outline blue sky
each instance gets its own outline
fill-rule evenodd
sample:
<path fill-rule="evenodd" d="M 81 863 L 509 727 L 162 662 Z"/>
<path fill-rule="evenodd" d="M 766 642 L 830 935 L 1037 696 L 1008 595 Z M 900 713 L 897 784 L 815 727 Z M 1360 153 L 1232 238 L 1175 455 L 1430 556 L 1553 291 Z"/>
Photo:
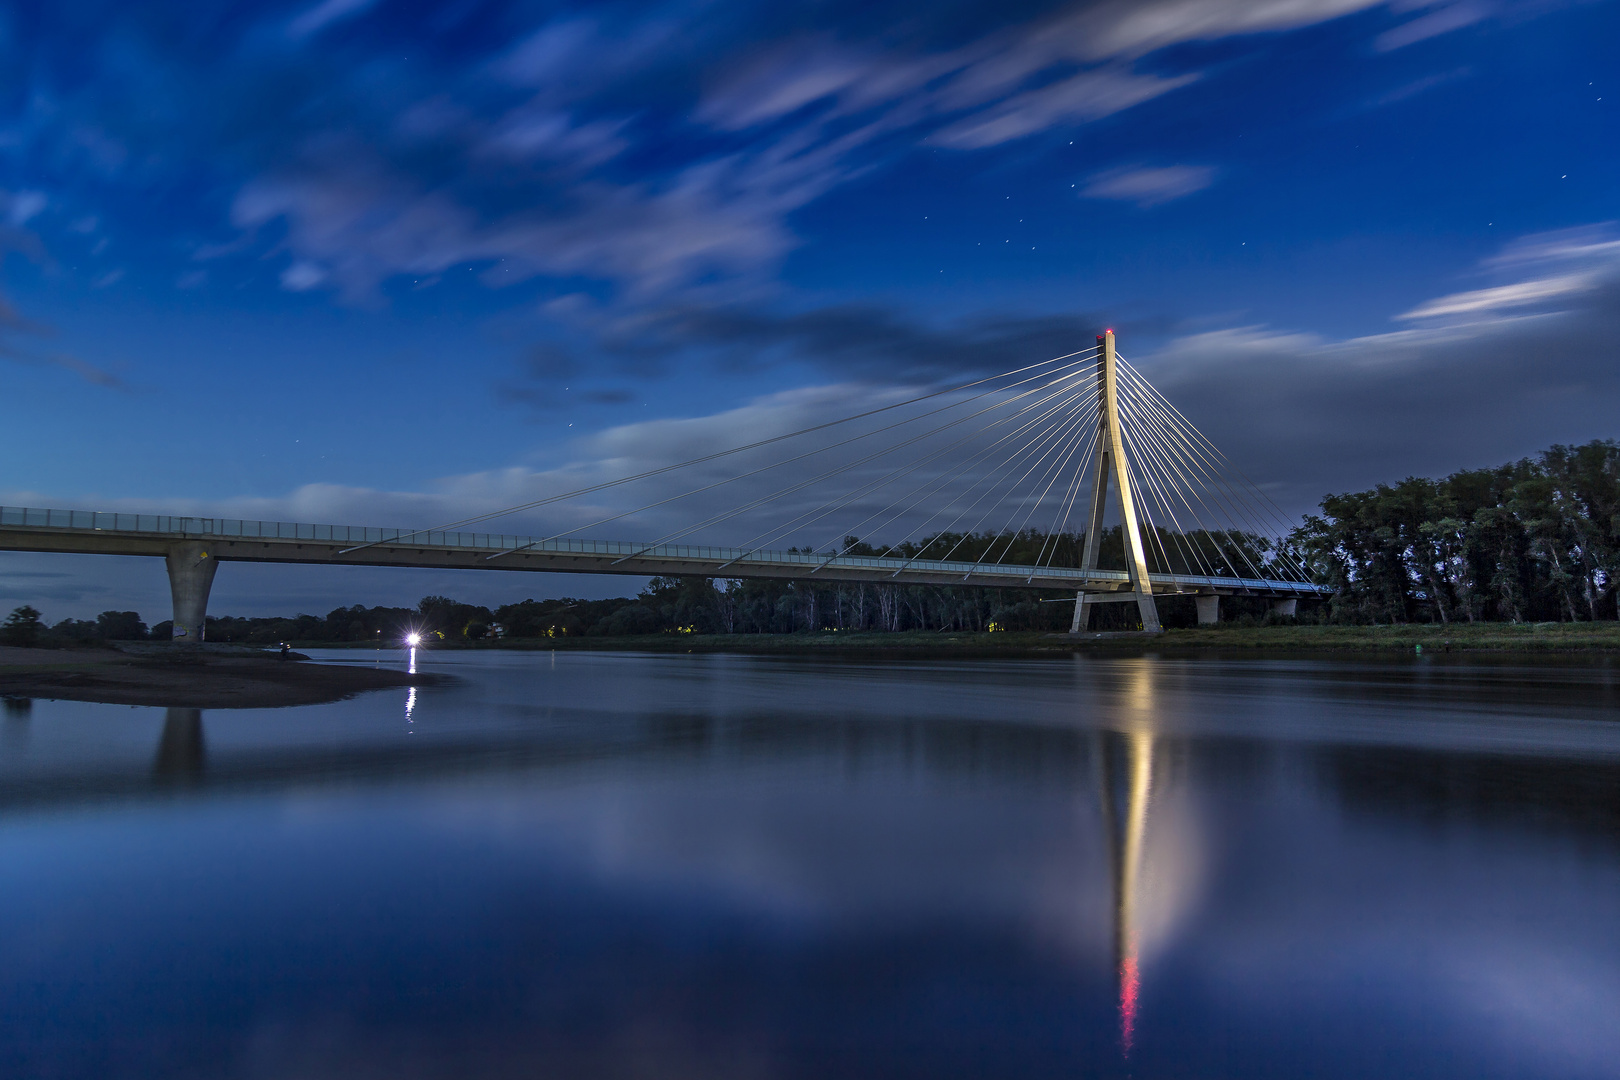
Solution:
<path fill-rule="evenodd" d="M 0 379 L 5 405 L 0 502 L 423 526 L 532 497 L 563 475 L 638 463 L 905 387 L 1067 353 L 1113 325 L 1127 355 L 1292 512 L 1333 490 L 1499 462 L 1547 445 L 1620 435 L 1614 337 L 1620 318 L 1619 4 L 1549 0 L 1161 0 L 1068 4 L 549 4 L 324 0 L 289 4 L 60 3 L 0 5 Z M 217 585 L 214 611 L 324 610 L 341 602 L 406 602 L 434 590 L 490 601 L 559 592 L 617 594 L 623 582 L 233 568 Z M 30 600 L 55 617 L 139 604 L 161 618 L 162 573 L 106 560 L 8 556 L 0 564 L 0 606 Z"/>

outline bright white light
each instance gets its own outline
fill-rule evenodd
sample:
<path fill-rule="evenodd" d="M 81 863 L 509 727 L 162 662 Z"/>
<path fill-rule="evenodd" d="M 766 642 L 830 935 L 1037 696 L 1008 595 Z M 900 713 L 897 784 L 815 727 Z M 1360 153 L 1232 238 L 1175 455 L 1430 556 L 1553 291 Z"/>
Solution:
<path fill-rule="evenodd" d="M 406 643 L 411 647 L 415 647 L 421 643 L 421 636 L 414 632 L 407 635 L 405 639 Z"/>

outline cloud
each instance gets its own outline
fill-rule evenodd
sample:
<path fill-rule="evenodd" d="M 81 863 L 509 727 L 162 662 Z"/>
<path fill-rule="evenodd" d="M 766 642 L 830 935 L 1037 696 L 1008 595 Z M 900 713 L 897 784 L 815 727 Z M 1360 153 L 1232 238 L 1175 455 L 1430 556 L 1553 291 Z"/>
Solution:
<path fill-rule="evenodd" d="M 1620 223 L 1610 221 L 1535 234 L 1517 239 L 1506 245 L 1500 254 L 1486 261 L 1486 267 L 1497 270 L 1546 265 L 1576 265 L 1592 268 L 1606 268 L 1620 260 Z"/>
<path fill-rule="evenodd" d="M 12 192 L 0 191 L 0 210 L 9 224 L 15 227 L 23 226 L 46 206 L 47 200 L 42 192 L 26 190 Z"/>
<path fill-rule="evenodd" d="M 129 390 L 127 384 L 116 374 L 67 353 L 38 351 L 34 346 L 37 341 L 54 335 L 54 328 L 25 316 L 0 292 L 0 358 L 21 364 L 53 366 L 75 373 L 92 384 L 112 389 Z M 0 225 L 0 260 L 10 249 L 36 261 L 44 261 L 45 255 L 37 236 L 23 228 Z M 115 271 L 112 280 L 116 281 L 122 271 Z M 23 218 L 34 216 L 30 210 Z M 0 208 L 6 204 L 0 198 Z"/>
<path fill-rule="evenodd" d="M 1171 166 L 1167 167 L 1121 167 L 1093 175 L 1079 194 L 1087 198 L 1131 201 L 1144 208 L 1168 202 L 1207 188 L 1215 181 L 1216 169 L 1206 166 Z"/>
<path fill-rule="evenodd" d="M 876 382 L 928 380 L 974 372 L 994 373 L 1089 346 L 1100 319 L 1085 313 L 1042 315 L 990 314 L 932 327 L 883 304 L 847 304 L 788 311 L 761 303 L 651 305 L 632 311 L 576 303 L 553 307 L 552 316 L 572 328 L 578 340 L 572 345 L 553 341 L 537 347 L 528 360 L 528 371 L 542 379 L 573 378 L 603 359 L 617 372 L 644 375 L 691 363 L 723 368 L 738 364 L 757 371 L 774 364 L 796 364 L 840 378 L 856 377 Z"/>
<path fill-rule="evenodd" d="M 287 27 L 288 36 L 295 39 L 301 39 L 316 33 L 332 24 L 361 15 L 375 5 L 376 0 L 323 0 L 292 20 Z"/>
<path fill-rule="evenodd" d="M 1552 445 L 1615 436 L 1613 417 L 1620 408 L 1620 371 L 1612 362 L 1613 341 L 1620 335 L 1620 258 L 1611 224 L 1525 237 L 1481 264 L 1482 274 L 1519 274 L 1519 280 L 1427 301 L 1396 318 L 1425 325 L 1338 341 L 1262 327 L 1234 328 L 1182 337 L 1145 356 L 1128 356 L 1222 448 L 1257 479 L 1264 479 L 1291 513 L 1307 511 L 1326 491 L 1362 488 L 1408 475 L 1443 475 L 1459 468 L 1493 466 Z"/>
<path fill-rule="evenodd" d="M 1459 315 L 1493 315 L 1504 311 L 1539 305 L 1549 300 L 1568 297 L 1591 290 L 1597 283 L 1591 275 L 1572 274 L 1557 277 L 1540 279 L 1449 295 L 1429 301 L 1396 317 L 1405 321 Z"/>
<path fill-rule="evenodd" d="M 1374 109 L 1393 104 L 1421 94 L 1438 86 L 1473 75 L 1472 67 L 1464 66 L 1453 70 L 1428 76 L 1406 83 L 1367 102 L 1362 108 Z"/>
<path fill-rule="evenodd" d="M 254 167 L 231 199 L 231 223 L 247 236 L 274 236 L 288 259 L 282 282 L 290 289 L 330 288 L 347 303 L 372 303 L 391 277 L 418 278 L 473 264 L 496 287 L 537 276 L 592 279 L 637 297 L 671 296 L 720 281 L 767 281 L 798 243 L 788 218 L 823 195 L 927 143 L 970 154 L 1109 117 L 1189 86 L 1201 71 L 1142 69 L 1148 55 L 1176 44 L 1297 29 L 1370 7 L 1373 0 L 1163 0 L 1082 4 L 1022 19 L 982 13 L 973 32 L 899 11 L 874 13 L 863 32 L 837 36 L 768 29 L 773 23 L 742 7 L 695 11 L 673 2 L 621 21 L 593 12 L 562 14 L 514 30 L 509 19 L 462 13 L 487 32 L 473 53 L 436 68 L 434 43 L 424 40 L 409 59 L 361 41 L 311 41 L 291 59 L 242 42 L 244 79 L 221 70 L 222 99 L 252 102 L 270 94 L 287 125 L 232 134 Z M 371 8 L 364 0 L 324 0 L 293 17 L 286 32 L 303 40 Z"/>
<path fill-rule="evenodd" d="M 825 195 L 930 145 L 969 155 L 1008 148 L 1149 105 L 1207 77 L 1196 54 L 1166 52 L 1177 45 L 1286 33 L 1371 9 L 1377 0 L 1095 0 L 1034 10 L 983 9 L 952 16 L 881 6 L 832 30 L 813 30 L 734 0 L 700 6 L 665 0 L 623 17 L 594 9 L 537 16 L 492 5 L 469 5 L 415 20 L 360 0 L 319 0 L 261 19 L 221 20 L 198 35 L 159 40 L 143 27 L 117 20 L 95 47 L 118 41 L 119 78 L 69 76 L 65 59 L 41 85 L 12 133 L 32 157 L 118 182 L 196 191 L 198 176 L 225 186 L 196 201 L 204 214 L 228 205 L 228 221 L 210 221 L 201 233 L 229 226 L 239 234 L 197 244 L 198 257 L 276 257 L 289 290 L 328 289 L 346 303 L 376 303 L 390 279 L 420 279 L 468 265 L 493 288 L 538 276 L 587 280 L 629 297 L 665 300 L 707 287 L 767 285 L 799 243 L 792 216 Z M 1182 192 L 1199 174 L 1171 172 L 1132 200 L 1149 204 Z M 326 33 L 344 21 L 361 18 L 373 34 Z M 19 195 L 7 204 L 13 218 L 32 205 Z"/>
<path fill-rule="evenodd" d="M 805 39 L 766 53 L 707 97 L 698 115 L 715 125 L 734 130 L 773 121 L 821 101 L 841 116 L 879 107 L 904 112 L 908 123 L 941 116 L 963 130 L 994 124 L 996 118 L 1017 114 L 1026 122 L 1006 125 L 1007 140 L 1060 124 L 1099 118 L 1192 81 L 1192 74 L 1166 79 L 1134 75 L 1128 63 L 1165 47 L 1191 41 L 1296 29 L 1374 7 L 1383 0 L 1122 0 L 1118 2 L 1076 5 L 1060 14 L 1040 17 L 985 36 L 969 45 L 930 53 L 899 54 L 892 48 L 843 43 L 821 38 Z M 993 141 L 951 143 L 978 148 Z"/>
<path fill-rule="evenodd" d="M 1480 22 L 1496 13 L 1496 5 L 1485 0 L 1458 0 L 1439 9 L 1379 35 L 1374 42 L 1375 49 L 1384 52 L 1391 51 Z"/>
<path fill-rule="evenodd" d="M 250 229 L 285 219 L 289 245 L 298 255 L 282 281 L 289 288 L 310 288 L 330 277 L 352 302 L 369 299 L 383 280 L 398 274 L 431 274 L 464 264 L 486 264 L 483 281 L 498 288 L 538 275 L 603 277 L 623 282 L 637 292 L 663 291 L 713 272 L 736 274 L 767 266 L 793 246 L 779 219 L 783 204 L 797 201 L 793 193 L 779 190 L 781 177 L 739 158 L 703 163 L 656 185 L 583 182 L 553 194 L 549 201 L 488 215 L 479 212 L 445 188 L 433 188 L 377 163 L 338 156 L 311 162 L 307 168 L 264 178 L 243 189 L 232 211 L 237 224 Z"/>
<path fill-rule="evenodd" d="M 1171 78 L 1137 75 L 1115 69 L 1082 72 L 1055 83 L 1010 97 L 993 106 L 939 130 L 929 141 L 960 149 L 984 149 L 1050 129 L 1061 124 L 1087 122 L 1108 116 L 1194 82 L 1199 76 L 1188 74 Z"/>
<path fill-rule="evenodd" d="M 1442 296 L 1396 316 L 1403 321 L 1453 317 L 1488 318 L 1532 308 L 1547 310 L 1550 301 L 1562 301 L 1592 291 L 1613 278 L 1616 266 L 1620 264 L 1620 232 L 1612 222 L 1525 236 L 1508 244 L 1501 253 L 1485 262 L 1485 271 L 1499 276 L 1512 275 L 1519 279 L 1492 287 Z M 1521 277 L 1528 271 L 1536 276 Z"/>
<path fill-rule="evenodd" d="M 295 292 L 307 291 L 317 287 L 327 280 L 326 270 L 311 262 L 300 260 L 289 265 L 280 276 L 280 281 L 283 288 Z"/>
<path fill-rule="evenodd" d="M 29 320 L 20 315 L 12 305 L 0 295 L 0 359 L 36 366 L 54 366 L 77 375 L 91 384 L 109 389 L 127 391 L 132 389 L 120 376 L 106 369 L 87 362 L 72 354 L 60 352 L 40 352 L 19 339 L 26 337 L 47 337 L 53 333 L 52 328 Z"/>
<path fill-rule="evenodd" d="M 1155 2 L 1116 1 L 1084 9 L 1058 22 L 1046 36 L 1048 40 L 1062 41 L 1086 57 L 1140 56 L 1169 46 L 1192 41 L 1211 41 L 1233 36 L 1289 31 L 1339 18 L 1380 5 L 1385 0 L 1159 0 Z"/>

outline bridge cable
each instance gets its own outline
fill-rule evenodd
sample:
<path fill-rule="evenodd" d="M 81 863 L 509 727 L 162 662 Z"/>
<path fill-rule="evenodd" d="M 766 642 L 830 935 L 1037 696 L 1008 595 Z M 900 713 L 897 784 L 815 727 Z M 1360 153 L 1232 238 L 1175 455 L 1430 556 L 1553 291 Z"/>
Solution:
<path fill-rule="evenodd" d="M 1061 459 L 1055 459 L 1041 479 L 1048 481 L 1037 498 L 1033 489 L 1020 506 L 1029 506 L 1023 517 L 1014 525 L 1013 520 L 1017 515 L 1017 509 L 1009 520 L 1007 530 L 1007 543 L 1001 555 L 996 561 L 996 565 L 1002 565 L 1011 552 L 1019 533 L 1044 500 L 1064 467 L 1073 456 L 1074 451 L 1085 437 L 1085 428 L 1080 427 L 1068 445 L 1067 451 Z M 994 548 L 993 543 L 981 558 L 981 562 L 987 559 Z"/>
<path fill-rule="evenodd" d="M 428 533 L 446 531 L 532 509 L 674 471 L 790 439 L 967 389 L 1086 354 L 1095 355 L 1097 346 L 1082 350 L 912 398 L 846 417 L 811 426 L 792 432 L 635 474 L 464 519 L 429 529 L 419 530 L 386 540 L 371 542 L 337 552 L 344 554 L 385 543 L 395 543 Z"/>
<path fill-rule="evenodd" d="M 840 531 L 848 535 L 862 528 L 875 518 L 888 514 L 892 515 L 880 525 L 880 529 L 911 510 L 924 498 L 946 484 L 989 455 L 1001 444 L 1015 437 L 1069 405 L 1071 400 L 1063 400 L 1052 406 L 1035 419 L 1004 435 L 988 446 L 874 511 L 865 518 Z M 913 465 L 893 471 L 887 476 L 846 494 L 838 499 L 830 501 L 801 517 L 814 513 L 811 522 L 843 508 L 859 494 L 865 494 L 913 472 L 919 467 L 942 455 L 937 453 Z M 748 542 L 750 546 L 768 535 L 767 544 L 783 535 L 797 524 L 791 522 L 789 527 L 772 534 L 761 534 Z M 953 449 L 968 440 L 964 438 L 946 449 Z M 909 497 L 910 502 L 901 507 Z"/>
<path fill-rule="evenodd" d="M 1101 436 L 1101 424 L 1094 426 L 1089 444 L 1076 469 L 1068 491 L 1066 501 L 1059 509 L 1061 513 L 1061 522 L 1054 514 L 1054 525 L 1049 531 L 1049 540 L 1051 547 L 1050 558 L 1055 559 L 1058 547 L 1058 537 L 1065 535 L 1068 521 L 1079 493 L 1085 486 L 1085 480 Z M 1041 558 L 1047 557 L 1044 546 Z M 1037 565 L 1043 565 L 1038 558 Z"/>
<path fill-rule="evenodd" d="M 1146 439 L 1130 425 L 1123 423 L 1127 410 L 1122 406 L 1121 436 L 1131 452 L 1130 458 L 1139 462 L 1148 487 L 1144 491 L 1144 497 L 1155 501 L 1172 525 L 1172 539 L 1182 554 L 1184 563 L 1190 572 L 1196 565 L 1201 566 L 1203 560 L 1190 558 L 1184 529 L 1166 490 L 1174 488 Z M 1164 561 L 1166 573 L 1175 573 L 1163 540 L 1155 526 L 1155 539 Z"/>
<path fill-rule="evenodd" d="M 885 557 L 913 536 L 924 530 L 953 506 L 1005 469 L 1011 466 L 1026 453 L 1032 452 L 1036 445 L 1032 443 L 1027 445 L 938 509 L 925 521 L 915 526 L 898 540 L 892 543 L 879 557 Z M 951 530 L 987 496 L 981 496 L 963 509 L 945 528 L 934 534 L 935 538 L 942 538 L 951 534 Z M 1093 395 L 1082 408 L 1093 417 L 1100 406 L 1100 402 Z M 915 561 L 931 544 L 931 540 L 911 558 Z"/>
<path fill-rule="evenodd" d="M 1043 421 L 1053 413 L 1057 411 L 1063 407 L 1064 402 L 1060 402 L 1052 407 L 1035 419 L 1027 422 L 1016 430 L 1005 435 L 983 451 L 971 458 L 946 474 L 944 478 L 947 481 L 965 470 L 969 465 L 985 456 L 997 446 L 1011 438 L 1029 429 L 1039 423 Z M 907 497 L 903 495 L 901 498 L 893 501 L 887 506 L 878 512 L 885 513 L 890 511 Z M 770 539 L 774 540 L 785 534 L 786 530 L 779 530 L 773 534 L 759 534 L 762 536 L 770 535 Z M 995 474 L 1003 466 L 999 466 L 985 477 L 981 478 L 974 486 L 976 486 Z M 1019 450 L 1014 456 L 1015 459 L 1028 451 L 1029 448 L 1027 444 L 1023 449 Z M 1055 394 L 1044 400 L 1050 401 L 1052 398 L 1062 396 L 1059 394 Z M 914 489 L 911 494 L 915 494 L 918 489 Z M 914 501 L 912 505 L 915 505 L 915 501 L 920 501 L 920 496 L 919 499 Z M 732 562 L 739 561 L 733 558 Z M 921 486 L 926 488 L 927 484 Z M 722 565 L 730 565 L 729 561 L 728 563 Z M 750 540 L 750 545 L 754 542 Z M 813 511 L 807 513 L 815 513 Z"/>
<path fill-rule="evenodd" d="M 1196 487 L 1187 480 L 1176 460 L 1176 456 L 1171 447 L 1165 443 L 1147 415 L 1141 418 L 1142 431 L 1136 432 L 1136 436 L 1145 436 L 1148 444 L 1157 444 L 1155 450 L 1162 446 L 1162 459 L 1167 463 L 1165 467 L 1172 470 L 1182 480 L 1182 484 L 1169 484 L 1184 504 L 1204 535 L 1206 541 L 1213 543 L 1209 536 L 1210 528 L 1187 500 L 1183 488 L 1190 491 L 1198 499 Z M 1196 561 L 1207 576 L 1216 576 L 1212 568 L 1205 564 L 1200 554 Z M 1126 410 L 1135 421 L 1137 403 L 1133 401 L 1127 404 Z M 1187 538 L 1197 552 L 1197 534 Z M 1220 556 L 1218 548 L 1213 548 L 1218 561 Z"/>
<path fill-rule="evenodd" d="M 1063 459 L 1048 473 L 1050 479 L 1039 497 L 1030 506 L 1024 517 L 1012 531 L 1013 536 L 1018 535 L 1046 499 L 1057 480 L 1067 472 L 1076 452 L 1085 438 L 1086 428 L 1082 426 L 1076 435 Z M 1041 560 L 1051 539 L 1050 533 L 1044 539 L 1032 565 L 1031 580 L 1035 569 L 1041 565 Z M 1092 439 L 1082 460 L 1089 460 L 1091 446 L 1095 445 L 1096 437 L 1100 432 L 1100 425 L 1091 425 Z M 1002 564 L 1013 548 L 1010 540 L 1001 558 L 997 560 L 998 565 Z M 1076 471 L 1075 476 L 1081 475 Z"/>
<path fill-rule="evenodd" d="M 1028 443 L 937 510 L 925 521 L 915 526 L 881 553 L 879 557 L 886 557 L 915 535 L 925 529 L 952 507 L 1005 470 L 1014 467 L 1019 460 L 1044 444 L 1044 440 Z M 991 492 L 987 491 L 963 508 L 947 526 L 928 539 L 919 550 L 908 557 L 905 566 L 920 560 L 934 542 L 949 537 L 958 523 L 988 497 Z M 947 560 L 972 534 L 971 530 L 959 535 L 957 542 L 938 561 Z M 1084 407 L 1087 413 L 1094 414 L 1100 403 L 1092 402 Z M 1049 437 L 1054 436 L 1059 429 L 1049 429 Z"/>
<path fill-rule="evenodd" d="M 1219 522 L 1214 522 L 1218 530 L 1213 530 L 1203 522 L 1201 518 L 1198 518 L 1199 524 L 1202 526 L 1206 541 L 1209 542 L 1218 562 L 1224 561 L 1231 562 L 1231 552 L 1223 553 L 1218 543 L 1215 542 L 1214 537 L 1215 531 L 1219 531 Z M 1245 561 L 1249 561 L 1257 577 L 1264 577 L 1264 574 L 1260 572 L 1259 568 L 1253 565 L 1252 560 L 1248 560 L 1245 554 Z M 1142 427 L 1148 431 L 1154 431 L 1151 423 L 1143 418 Z M 1236 569 L 1235 564 L 1230 576 L 1241 577 L 1241 572 Z M 1189 486 L 1195 497 L 1198 497 L 1196 489 Z M 1229 525 L 1225 530 L 1228 533 L 1232 532 Z M 1227 543 L 1231 543 L 1229 535 Z M 1240 548 L 1238 554 L 1243 554 Z M 1211 572 L 1210 576 L 1217 576 Z M 1202 504 L 1202 498 L 1198 499 Z"/>
<path fill-rule="evenodd" d="M 1018 488 L 1029 475 L 1051 451 L 1050 446 L 1042 454 L 1011 487 L 1004 491 L 1001 496 L 978 520 L 939 561 L 948 561 L 950 557 L 969 537 L 974 535 L 983 524 Z M 985 555 L 994 549 L 995 544 L 1001 540 L 999 531 L 992 540 L 986 550 Z M 1071 421 L 1069 425 L 1061 430 L 1053 439 L 1067 434 L 1068 428 L 1072 428 L 1075 421 Z M 975 561 L 975 565 L 984 565 L 984 554 Z M 916 561 L 915 558 L 908 561 L 908 566 L 910 561 Z M 1052 438 L 1045 441 L 1052 442 Z M 991 493 L 987 492 L 985 498 Z M 1047 445 L 1044 441 L 1041 445 Z"/>
<path fill-rule="evenodd" d="M 879 527 L 880 529 L 911 510 L 923 499 L 948 483 L 994 451 L 996 447 L 1071 404 L 1069 400 L 1055 405 L 1035 421 L 1026 424 L 1016 431 L 1010 432 L 951 469 L 934 477 L 908 492 L 903 496 L 878 509 L 849 528 L 848 533 L 853 533 L 864 526 L 874 518 L 890 515 Z M 836 554 L 811 572 L 815 573 L 829 564 L 836 558 Z M 1005 462 L 992 471 L 991 476 L 1005 466 Z M 904 506 L 900 506 L 908 497 L 911 501 Z"/>
<path fill-rule="evenodd" d="M 958 425 L 1001 406 L 1006 403 L 1004 402 L 979 411 L 967 417 L 960 418 L 949 423 L 875 452 L 857 460 L 824 472 L 807 480 L 794 484 L 765 496 L 759 497 L 733 509 L 717 514 L 686 528 L 665 535 L 643 547 L 640 551 L 619 559 L 612 565 L 616 565 L 676 539 L 731 518 L 787 495 L 795 493 L 831 477 L 841 474 L 905 446 L 937 434 L 942 431 Z M 615 515 L 615 519 L 636 513 L 686 496 L 682 495 L 661 501 L 642 508 L 619 515 Z M 754 471 L 754 473 L 766 471 L 782 463 L 777 463 Z M 1043 387 L 1018 396 L 1020 398 L 1039 392 Z M 822 449 L 829 449 L 855 440 L 851 439 Z M 720 486 L 718 483 L 708 487 Z M 809 453 L 799 457 L 810 456 Z M 587 528 L 592 526 L 583 526 L 580 528 Z M 739 479 L 742 477 L 734 477 L 733 479 Z M 579 530 L 568 530 L 574 532 Z M 750 473 L 743 476 L 754 474 Z M 1053 384 L 1049 383 L 1048 387 Z"/>
<path fill-rule="evenodd" d="M 1265 538 L 1277 530 L 1277 523 L 1261 524 L 1263 518 L 1270 517 L 1248 498 L 1239 494 L 1232 482 L 1204 448 L 1219 455 L 1230 469 L 1230 464 L 1210 442 L 1178 413 L 1173 417 L 1165 410 L 1174 408 L 1135 371 L 1122 364 L 1128 375 L 1142 390 L 1144 418 L 1174 436 L 1172 442 L 1180 443 L 1182 448 L 1178 454 L 1195 472 L 1203 474 L 1207 486 L 1214 495 L 1225 498 L 1239 517 L 1246 519 L 1257 537 Z M 1278 544 L 1278 553 L 1285 567 L 1300 575 L 1304 581 L 1310 578 L 1282 546 Z M 1263 498 L 1257 486 L 1244 475 L 1241 480 Z M 1197 486 L 1189 483 L 1189 487 L 1197 498 Z M 1228 537 L 1228 545 L 1234 542 Z"/>
<path fill-rule="evenodd" d="M 1279 537 L 1293 528 L 1290 520 L 1262 489 L 1233 465 L 1228 458 L 1160 393 L 1126 362 L 1120 363 L 1131 377 L 1141 384 L 1154 407 L 1174 427 L 1183 431 L 1183 438 L 1189 440 L 1203 458 L 1211 453 L 1253 491 L 1263 505 L 1255 505 L 1252 509 L 1252 518 L 1271 518 L 1270 526 L 1259 530 L 1262 536 L 1275 530 Z M 1308 582 L 1311 576 L 1279 543 L 1278 556 L 1291 565 Z M 1223 481 L 1223 486 L 1229 486 L 1229 481 Z"/>
<path fill-rule="evenodd" d="M 995 388 L 940 408 L 824 446 L 817 447 L 789 458 L 773 462 L 747 472 L 730 476 L 706 485 L 620 513 L 568 529 L 554 535 L 487 556 L 486 560 L 520 552 L 602 524 L 628 517 L 792 463 L 933 416 L 948 412 L 965 404 L 1054 374 L 1049 374 L 1021 380 L 1008 386 Z M 861 463 L 933 435 L 1046 389 L 1067 376 L 1057 376 L 1043 386 L 1015 396 L 888 447 L 857 463 Z M 811 482 L 815 482 L 834 474 L 826 473 Z M 685 535 L 696 528 L 674 535 Z M 668 541 L 659 539 L 652 546 Z M 789 493 L 785 488 L 777 495 Z"/>
<path fill-rule="evenodd" d="M 887 485 L 915 471 L 974 438 L 1035 408 L 1072 392 L 1072 388 L 1065 388 L 1011 416 L 1000 419 L 909 465 L 897 468 L 884 476 L 861 485 L 800 515 L 775 531 L 758 534 L 743 545 L 749 551 L 721 566 L 729 565 L 750 554 L 758 547 L 763 548 L 794 529 L 818 520 L 842 508 L 855 499 Z M 1063 407 L 1067 402 L 1060 401 L 1034 419 L 1006 434 L 951 470 L 913 489 L 844 531 L 848 533 L 863 526 L 872 519 L 892 510 L 908 497 L 935 485 L 945 483 L 993 451 L 995 447 L 1027 430 Z"/>

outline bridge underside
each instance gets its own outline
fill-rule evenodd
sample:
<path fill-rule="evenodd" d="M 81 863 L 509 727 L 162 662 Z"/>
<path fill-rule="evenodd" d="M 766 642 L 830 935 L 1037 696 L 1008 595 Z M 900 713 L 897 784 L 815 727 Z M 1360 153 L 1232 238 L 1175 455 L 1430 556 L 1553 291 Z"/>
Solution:
<path fill-rule="evenodd" d="M 538 542 L 526 537 L 463 533 L 421 533 L 354 527 L 9 508 L 0 508 L 0 550 L 165 557 L 175 589 L 176 625 L 199 634 L 213 566 L 221 562 L 254 562 L 664 576 L 782 579 L 891 585 L 941 585 L 1051 589 L 1105 600 L 1137 598 L 1127 571 L 943 561 L 675 545 L 652 546 L 622 541 L 564 540 Z M 1153 595 L 1250 595 L 1286 599 L 1320 595 L 1315 585 L 1282 580 L 1191 575 L 1148 574 Z"/>

